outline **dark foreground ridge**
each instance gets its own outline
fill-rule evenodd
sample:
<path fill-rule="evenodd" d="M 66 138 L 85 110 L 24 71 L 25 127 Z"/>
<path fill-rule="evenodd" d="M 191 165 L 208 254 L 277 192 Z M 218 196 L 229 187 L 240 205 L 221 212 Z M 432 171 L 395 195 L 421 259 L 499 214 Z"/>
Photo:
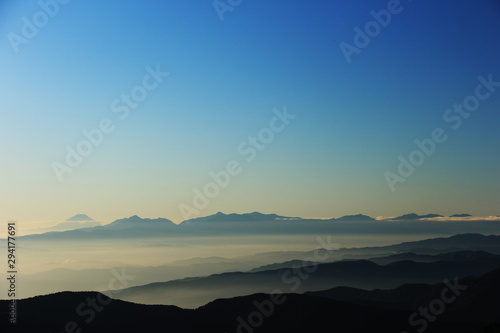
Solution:
<path fill-rule="evenodd" d="M 493 332 L 500 327 L 500 312 L 497 305 L 500 294 L 500 268 L 477 278 L 471 277 L 452 282 L 455 290 L 448 285 L 442 284 L 415 287 L 405 286 L 387 292 L 369 292 L 360 290 L 328 291 L 314 295 L 294 294 L 258 294 L 214 301 L 195 310 L 187 310 L 172 306 L 144 305 L 109 299 L 100 293 L 90 292 L 65 292 L 22 300 L 17 302 L 18 322 L 15 326 L 7 323 L 6 311 L 9 301 L 0 301 L 3 315 L 0 324 L 1 332 L 41 333 L 116 332 L 124 333 L 149 332 L 245 332 L 387 332 L 415 332 L 425 324 L 427 333 L 441 332 L 475 332 L 480 333 Z M 439 299 L 446 307 L 438 314 L 433 315 L 432 304 L 437 304 Z M 426 308 L 431 320 L 424 320 L 425 316 L 415 313 L 421 308 Z M 352 302 L 340 301 L 331 297 L 355 298 Z M 443 302 L 443 288 L 449 289 L 444 295 L 449 302 Z M 408 320 L 413 315 L 413 326 Z M 386 306 L 388 300 L 391 304 L 390 309 Z M 403 305 L 396 310 L 398 303 Z M 372 304 L 366 306 L 367 300 Z"/>

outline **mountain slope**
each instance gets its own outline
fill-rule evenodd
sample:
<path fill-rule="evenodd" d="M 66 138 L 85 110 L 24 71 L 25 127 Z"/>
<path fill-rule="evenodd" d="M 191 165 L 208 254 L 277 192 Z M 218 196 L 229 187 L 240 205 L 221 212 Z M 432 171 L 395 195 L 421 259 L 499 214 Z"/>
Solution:
<path fill-rule="evenodd" d="M 406 214 L 390 219 L 395 221 L 402 220 L 417 220 L 426 218 L 443 217 L 442 215 L 436 214 L 432 214 L 420 215 L 413 213 L 408 213 L 410 214 Z"/>
<path fill-rule="evenodd" d="M 370 221 L 375 221 L 375 219 L 369 216 L 361 214 L 356 214 L 358 215 L 346 215 L 339 218 L 333 218 L 329 220 L 332 221 L 345 221 L 350 222 L 348 221 L 356 222 L 365 221 L 363 222 Z"/>
<path fill-rule="evenodd" d="M 212 275 L 205 277 L 192 278 L 163 282 L 128 288 L 121 291 L 118 298 L 123 300 L 149 304 L 174 304 L 178 306 L 192 308 L 199 306 L 220 297 L 232 297 L 278 289 L 290 292 L 302 292 L 327 289 L 337 286 L 346 286 L 365 289 L 382 288 L 393 288 L 404 283 L 436 283 L 447 279 L 471 275 L 477 276 L 500 266 L 500 256 L 494 256 L 458 261 L 439 261 L 428 263 L 419 263 L 411 261 L 401 261 L 382 266 L 366 260 L 346 261 L 307 266 L 293 269 L 287 268 L 249 273 L 234 272 Z"/>
<path fill-rule="evenodd" d="M 411 322 L 409 318 L 416 313 L 411 310 L 392 310 L 377 306 L 369 306 L 309 295 L 282 293 L 268 294 L 255 294 L 227 299 L 218 299 L 194 310 L 187 310 L 173 306 L 136 304 L 108 298 L 102 294 L 90 292 L 71 293 L 65 292 L 56 294 L 37 297 L 18 301 L 18 317 L 16 326 L 9 325 L 6 320 L 0 320 L 0 331 L 16 333 L 63 332 L 109 332 L 113 333 L 160 332 L 192 333 L 190 332 L 240 332 L 270 333 L 280 332 L 297 333 L 308 332 L 329 333 L 333 331 L 344 332 L 372 332 L 399 333 L 405 331 L 414 331 L 421 328 L 415 321 Z M 462 333 L 478 332 L 493 333 L 498 327 L 499 313 L 495 304 L 500 295 L 500 268 L 477 278 L 469 278 L 457 281 L 467 287 L 441 314 L 433 316 L 433 321 L 426 321 L 425 333 L 447 332 Z M 401 286 L 393 290 L 381 291 L 345 290 L 343 294 L 378 293 L 377 297 L 384 301 L 393 300 L 407 302 L 408 299 L 421 296 L 415 291 L 419 288 L 424 296 L 414 303 L 414 308 L 428 308 L 433 301 L 442 298 L 443 283 L 430 286 Z M 0 301 L 0 309 L 7 309 L 9 301 Z M 410 295 L 405 295 L 406 290 L 414 288 Z M 429 288 L 426 292 L 423 288 Z"/>
<path fill-rule="evenodd" d="M 204 222 L 240 222 L 263 221 L 274 221 L 278 219 L 290 219 L 289 217 L 281 216 L 274 214 L 264 214 L 257 212 L 241 214 L 234 214 L 236 213 L 229 214 L 225 214 L 221 212 L 208 216 L 190 219 L 182 222 L 181 225 L 184 224 Z"/>
<path fill-rule="evenodd" d="M 440 320 L 454 322 L 477 322 L 486 323 L 494 321 L 500 322 L 500 312 L 496 303 L 500 296 L 500 267 L 479 277 L 466 277 L 456 281 L 452 280 L 448 283 L 440 283 L 431 285 L 421 284 L 405 284 L 389 290 L 363 290 L 354 288 L 338 287 L 322 291 L 304 293 L 307 295 L 332 299 L 340 301 L 347 301 L 352 303 L 380 308 L 399 309 L 410 311 L 418 311 L 423 307 L 427 307 L 440 301 L 445 304 L 446 308 L 440 316 Z M 452 301 L 445 301 L 443 295 L 447 298 Z"/>

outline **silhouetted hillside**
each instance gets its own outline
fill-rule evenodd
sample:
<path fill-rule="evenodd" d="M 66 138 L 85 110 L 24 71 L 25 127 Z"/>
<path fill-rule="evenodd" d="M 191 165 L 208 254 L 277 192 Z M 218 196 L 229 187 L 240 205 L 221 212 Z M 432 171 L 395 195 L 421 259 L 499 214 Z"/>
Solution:
<path fill-rule="evenodd" d="M 490 257 L 494 257 L 496 255 L 483 251 L 459 251 L 455 252 L 433 255 L 421 254 L 411 253 L 411 252 L 381 257 L 374 258 L 370 258 L 369 260 L 376 263 L 381 265 L 385 265 L 396 261 L 409 260 L 419 262 L 449 261 L 453 261 L 474 260 L 478 258 Z"/>
<path fill-rule="evenodd" d="M 74 293 L 66 292 L 32 298 L 18 301 L 18 322 L 14 328 L 6 322 L 6 310 L 0 323 L 1 332 L 33 333 L 48 332 L 75 332 L 106 333 L 169 332 L 179 333 L 220 332 L 241 332 L 270 333 L 283 332 L 294 333 L 313 332 L 317 333 L 346 332 L 370 332 L 399 333 L 403 331 L 415 331 L 408 321 L 413 312 L 407 311 L 386 309 L 382 307 L 361 305 L 316 296 L 293 294 L 256 294 L 228 299 L 218 299 L 195 310 L 187 310 L 172 306 L 142 305 L 110 299 L 100 293 L 84 292 Z M 467 289 L 440 315 L 431 322 L 427 322 L 426 332 L 431 333 L 445 332 L 462 333 L 471 332 L 494 333 L 498 326 L 493 324 L 498 317 L 498 308 L 494 306 L 499 296 L 500 270 L 496 270 L 479 278 L 468 279 Z M 432 292 L 427 292 L 427 298 L 418 306 L 428 306 L 428 300 L 439 299 L 442 293 L 440 284 L 433 286 L 414 286 L 412 291 L 405 295 L 406 286 L 402 286 L 392 291 L 373 291 L 373 297 L 385 301 L 389 300 L 407 303 L 410 298 L 418 296 L 416 290 L 423 287 L 430 288 Z M 351 289 L 337 289 L 338 294 L 360 295 L 367 292 Z M 8 301 L 0 301 L 0 308 L 7 309 Z M 485 311 L 486 307 L 491 307 L 493 311 Z"/>
<path fill-rule="evenodd" d="M 365 289 L 382 288 L 393 288 L 401 284 L 414 283 L 437 283 L 446 278 L 451 279 L 455 277 L 471 276 L 479 276 L 500 266 L 500 255 L 480 257 L 473 260 L 440 261 L 425 263 L 410 261 L 399 261 L 382 266 L 366 260 L 348 261 L 320 264 L 314 267 L 309 262 L 309 267 L 297 268 L 293 269 L 289 268 L 245 273 L 240 272 L 217 274 L 206 277 L 201 277 L 162 282 L 128 288 L 121 291 L 117 297 L 123 300 L 149 304 L 173 304 L 183 307 L 193 308 L 220 297 L 232 297 L 278 289 L 290 292 L 302 292 L 326 289 L 338 286 L 346 286 Z"/>
<path fill-rule="evenodd" d="M 443 289 L 450 289 L 449 285 L 453 285 L 457 291 L 456 298 L 446 305 L 446 311 L 440 315 L 440 320 L 458 322 L 481 322 L 500 321 L 500 313 L 497 303 L 500 296 L 500 267 L 479 277 L 465 277 L 460 279 L 455 283 L 452 278 L 449 284 L 441 283 L 429 285 L 425 284 L 405 284 L 393 289 L 383 290 L 378 289 L 372 290 L 364 290 L 353 288 L 339 287 L 328 290 L 304 293 L 307 295 L 321 297 L 363 305 L 367 305 L 381 308 L 398 309 L 410 311 L 417 311 L 420 307 L 429 305 L 434 300 L 443 298 Z M 451 299 L 454 295 L 454 291 L 448 291 L 444 296 Z"/>

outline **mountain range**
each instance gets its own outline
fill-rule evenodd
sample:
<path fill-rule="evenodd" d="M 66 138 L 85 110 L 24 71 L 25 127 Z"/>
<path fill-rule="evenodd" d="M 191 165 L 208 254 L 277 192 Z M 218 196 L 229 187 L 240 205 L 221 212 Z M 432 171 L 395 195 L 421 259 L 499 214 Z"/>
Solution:
<path fill-rule="evenodd" d="M 22 297 L 30 297 L 43 293 L 51 293 L 62 290 L 73 291 L 96 290 L 107 290 L 110 276 L 110 270 L 114 269 L 120 273 L 125 267 L 127 274 L 134 276 L 133 286 L 145 285 L 153 282 L 179 280 L 184 278 L 234 272 L 258 272 L 290 268 L 295 266 L 299 267 L 307 264 L 301 258 L 314 257 L 315 251 L 287 251 L 267 252 L 235 257 L 216 257 L 194 258 L 187 260 L 181 260 L 158 266 L 123 266 L 111 268 L 73 269 L 59 268 L 34 274 L 23 274 L 23 287 L 20 291 Z M 478 234 L 468 234 L 442 238 L 428 239 L 385 246 L 356 248 L 340 248 L 328 250 L 324 249 L 325 257 L 321 262 L 331 262 L 345 260 L 368 260 L 379 265 L 385 265 L 398 261 L 432 262 L 441 261 L 453 261 L 457 262 L 489 257 L 500 255 L 500 236 L 486 236 Z"/>
<path fill-rule="evenodd" d="M 333 232 L 340 233 L 363 229 L 366 233 L 387 231 L 394 232 L 403 227 L 410 232 L 416 231 L 421 232 L 426 229 L 451 234 L 473 232 L 478 230 L 483 233 L 490 233 L 498 227 L 500 221 L 472 220 L 446 224 L 425 219 L 443 216 L 435 214 L 419 215 L 413 213 L 387 219 L 378 220 L 364 214 L 350 215 L 329 219 L 311 219 L 281 216 L 276 214 L 264 214 L 256 212 L 245 214 L 226 214 L 219 212 L 210 216 L 192 219 L 176 224 L 170 220 L 163 218 L 152 219 L 140 217 L 136 215 L 116 220 L 110 224 L 100 225 L 84 214 L 79 214 L 52 228 L 43 233 L 24 236 L 30 238 L 60 239 L 142 237 L 152 237 L 170 235 L 193 234 L 204 235 L 242 233 L 262 234 L 317 233 Z M 468 214 L 454 214 L 462 216 Z M 387 221 L 392 223 L 383 223 Z"/>
<path fill-rule="evenodd" d="M 208 332 L 332 332 L 416 332 L 495 333 L 500 327 L 500 314 L 496 305 L 500 292 L 500 235 L 460 234 L 449 237 L 441 237 L 377 247 L 320 249 L 310 251 L 268 252 L 231 258 L 219 257 L 195 258 L 173 262 L 170 266 L 148 267 L 127 267 L 127 274 L 139 276 L 131 287 L 103 292 L 62 292 L 17 300 L 17 325 L 8 325 L 7 314 L 11 302 L 4 300 L 0 302 L 4 320 L 0 320 L 0 331 L 25 333 L 38 332 L 154 332 L 161 328 L 167 331 L 188 333 L 202 330 Z M 60 280 L 55 282 L 60 290 L 66 288 L 64 281 L 86 281 L 88 290 L 94 290 L 92 283 L 99 280 L 110 281 L 110 269 L 97 270 L 59 270 L 23 277 L 23 288 L 53 280 L 54 274 L 60 274 Z M 146 231 L 153 225 L 165 225 L 166 229 L 180 227 L 165 219 L 149 220 L 132 217 L 118 221 L 106 231 L 129 230 L 128 225 L 144 224 Z M 163 280 L 173 270 L 178 270 L 176 274 L 183 274 L 182 278 Z M 149 275 L 157 282 L 138 285 L 142 277 Z M 424 309 L 430 309 L 431 317 L 424 317 Z M 317 256 L 318 262 L 310 261 Z"/>
<path fill-rule="evenodd" d="M 444 332 L 465 333 L 495 333 L 500 329 L 500 314 L 496 306 L 500 293 L 500 269 L 495 269 L 479 277 L 464 278 L 454 282 L 459 288 L 452 303 L 445 303 L 445 308 L 439 312 L 429 311 L 437 301 L 442 299 L 445 290 L 449 292 L 449 285 L 440 283 L 431 285 L 404 285 L 388 290 L 375 290 L 371 291 L 348 288 L 340 288 L 304 294 L 287 293 L 279 294 L 256 294 L 226 299 L 219 299 L 193 310 L 164 305 L 143 305 L 112 299 L 96 292 L 65 292 L 17 301 L 19 312 L 16 325 L 11 325 L 5 320 L 0 321 L 0 330 L 15 333 L 62 332 L 118 332 L 123 333 L 156 332 L 160 327 L 169 332 L 254 332 L 258 333 L 277 332 L 314 332 L 323 333 L 335 331 L 344 332 L 380 332 L 393 333 L 423 331 L 430 333 Z M 426 320 L 423 314 L 415 309 L 427 309 L 430 320 Z M 0 308 L 7 309 L 9 301 L 0 301 Z"/>
<path fill-rule="evenodd" d="M 489 255 L 479 255 L 469 258 L 464 257 L 460 260 L 427 262 L 398 261 L 385 265 L 380 265 L 368 260 L 342 261 L 330 263 L 295 265 L 291 268 L 282 268 L 249 272 L 232 272 L 165 282 L 159 282 L 146 285 L 127 288 L 119 291 L 116 297 L 122 300 L 147 304 L 172 304 L 183 307 L 195 308 L 220 297 L 226 298 L 280 289 L 286 292 L 302 292 L 327 289 L 338 286 L 344 286 L 367 289 L 382 288 L 392 288 L 405 283 L 436 283 L 441 281 L 445 278 L 463 277 L 469 275 L 481 275 L 500 266 L 500 255 Z"/>

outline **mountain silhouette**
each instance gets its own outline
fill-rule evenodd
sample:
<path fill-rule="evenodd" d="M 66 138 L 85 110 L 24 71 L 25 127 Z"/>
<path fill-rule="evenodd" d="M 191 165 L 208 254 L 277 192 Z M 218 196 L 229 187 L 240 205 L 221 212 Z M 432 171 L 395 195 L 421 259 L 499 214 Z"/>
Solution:
<path fill-rule="evenodd" d="M 185 223 L 200 222 L 240 222 L 263 221 L 274 221 L 278 219 L 291 219 L 288 217 L 282 216 L 275 214 L 265 214 L 257 212 L 241 214 L 231 213 L 233 214 L 225 214 L 221 212 L 217 213 L 209 216 L 191 219 L 182 222 L 181 224 Z"/>
<path fill-rule="evenodd" d="M 246 214 L 230 214 L 218 213 L 210 216 L 188 220 L 178 224 L 164 218 L 151 219 L 135 216 L 119 219 L 107 225 L 86 224 L 72 221 L 65 223 L 81 223 L 73 225 L 62 226 L 49 232 L 26 235 L 20 237 L 53 240 L 57 239 L 64 240 L 86 239 L 158 237 L 178 235 L 207 236 L 238 235 L 289 235 L 293 234 L 302 235 L 308 234 L 312 235 L 325 234 L 350 234 L 359 232 L 367 234 L 380 233 L 393 234 L 399 231 L 414 234 L 442 234 L 446 235 L 471 232 L 492 233 L 500 225 L 500 221 L 488 221 L 484 220 L 443 223 L 430 220 L 422 224 L 419 219 L 436 216 L 432 214 L 419 216 L 415 214 L 403 215 L 406 219 L 385 223 L 362 214 L 348 215 L 334 219 L 305 219 L 255 212 Z"/>
<path fill-rule="evenodd" d="M 85 222 L 90 221 L 94 221 L 94 220 L 85 214 L 77 214 L 65 220 L 66 221 L 71 222 L 69 221 Z"/>
<path fill-rule="evenodd" d="M 164 331 L 189 333 L 194 332 L 246 332 L 264 333 L 287 332 L 291 333 L 314 332 L 322 333 L 339 332 L 376 332 L 399 333 L 403 331 L 414 331 L 418 328 L 410 325 L 409 318 L 420 308 L 429 308 L 434 301 L 442 299 L 443 292 L 448 286 L 442 283 L 430 285 L 403 285 L 387 290 L 362 290 L 350 288 L 336 288 L 331 290 L 304 294 L 279 293 L 275 294 L 254 294 L 226 299 L 218 299 L 193 310 L 165 305 L 144 305 L 121 301 L 95 292 L 65 292 L 17 301 L 18 314 L 17 324 L 13 326 L 5 320 L 0 320 L 1 332 L 25 333 L 56 332 L 78 331 L 87 332 L 114 332 L 127 333 Z M 426 333 L 451 332 L 458 333 L 491 333 L 500 327 L 500 314 L 496 305 L 500 294 L 500 269 L 495 269 L 479 277 L 469 277 L 456 281 L 466 290 L 460 290 L 455 300 L 448 304 L 443 312 L 426 322 Z M 2 300 L 0 308 L 7 309 L 10 301 Z M 5 309 L 3 317 L 7 319 Z"/>
<path fill-rule="evenodd" d="M 449 279 L 471 275 L 476 276 L 483 274 L 500 266 L 500 255 L 468 258 L 452 261 L 437 261 L 428 263 L 409 261 L 397 261 L 384 266 L 367 260 L 342 261 L 338 262 L 319 264 L 315 267 L 313 274 L 304 273 L 313 266 L 311 262 L 304 268 L 283 268 L 263 271 L 245 272 L 234 272 L 211 275 L 206 277 L 196 277 L 137 286 L 121 290 L 118 298 L 123 300 L 148 304 L 173 304 L 178 306 L 194 308 L 219 297 L 232 297 L 278 289 L 294 292 L 302 292 L 326 289 L 338 286 L 346 286 L 365 289 L 382 288 L 393 288 L 404 283 L 436 283 L 442 281 L 445 277 Z M 300 274 L 307 275 L 306 279 L 299 278 Z"/>
<path fill-rule="evenodd" d="M 26 235 L 22 237 L 30 239 L 64 239 L 72 240 L 79 239 L 120 238 L 155 237 L 163 235 L 174 235 L 178 225 L 167 219 L 161 218 L 154 219 L 144 218 L 135 215 L 130 217 L 116 220 L 108 225 L 91 226 L 71 230 L 56 232 L 54 231 L 41 234 Z"/>
<path fill-rule="evenodd" d="M 156 226 L 176 226 L 176 224 L 169 220 L 164 218 L 151 219 L 147 218 L 142 218 L 136 215 L 130 217 L 117 220 L 103 227 L 109 228 L 126 226 L 127 227 L 135 227 Z"/>
<path fill-rule="evenodd" d="M 477 258 L 492 257 L 496 255 L 491 253 L 483 251 L 456 251 L 458 252 L 444 253 L 435 255 L 427 254 L 419 254 L 408 252 L 392 255 L 380 257 L 372 258 L 367 259 L 381 265 L 385 265 L 389 264 L 393 262 L 407 260 L 418 262 L 424 262 L 447 261 L 454 261 L 473 260 Z"/>
<path fill-rule="evenodd" d="M 321 250 L 329 254 L 326 262 L 340 261 L 347 259 L 354 260 L 365 259 L 380 265 L 386 265 L 393 262 L 407 260 L 419 262 L 453 261 L 472 260 L 482 257 L 490 257 L 500 253 L 500 236 L 471 235 L 458 235 L 446 238 L 439 238 L 379 247 L 355 248 L 347 248 L 331 250 Z M 290 268 L 303 266 L 309 264 L 298 258 L 314 257 L 315 251 L 275 251 L 228 258 L 216 257 L 194 258 L 172 262 L 167 265 L 140 267 L 126 267 L 128 274 L 135 276 L 133 285 L 139 286 L 160 281 L 167 281 L 178 280 L 188 277 L 196 277 L 237 271 L 244 272 L 256 272 Z M 65 269 L 60 268 L 52 270 L 29 275 L 23 274 L 24 287 L 19 291 L 22 298 L 61 291 L 106 290 L 110 268 L 94 269 Z M 124 230 L 133 235 L 136 230 L 132 228 Z M 123 268 L 117 266 L 118 272 Z"/>
<path fill-rule="evenodd" d="M 329 220 L 331 221 L 375 221 L 375 219 L 369 216 L 361 214 L 356 214 L 358 215 L 346 215 L 339 218 L 333 218 Z"/>
<path fill-rule="evenodd" d="M 366 290 L 344 287 L 337 287 L 328 290 L 304 293 L 307 295 L 328 298 L 340 301 L 345 301 L 361 305 L 371 306 L 379 308 L 400 309 L 407 311 L 416 311 L 423 305 L 431 303 L 436 299 L 441 299 L 443 291 L 447 286 L 444 282 L 435 284 L 403 284 L 393 289 L 383 290 L 379 289 L 371 290 Z M 460 295 L 452 303 L 448 305 L 446 311 L 441 315 L 441 319 L 453 321 L 466 321 L 488 322 L 494 320 L 500 321 L 500 313 L 495 305 L 500 294 L 500 267 L 477 277 L 464 277 L 453 283 L 465 287 L 460 287 Z"/>
<path fill-rule="evenodd" d="M 409 213 L 411 214 L 407 214 L 403 215 L 390 219 L 391 220 L 397 221 L 402 220 L 417 220 L 426 218 L 443 217 L 443 216 L 438 214 L 434 214 L 418 215 L 414 213 Z"/>

